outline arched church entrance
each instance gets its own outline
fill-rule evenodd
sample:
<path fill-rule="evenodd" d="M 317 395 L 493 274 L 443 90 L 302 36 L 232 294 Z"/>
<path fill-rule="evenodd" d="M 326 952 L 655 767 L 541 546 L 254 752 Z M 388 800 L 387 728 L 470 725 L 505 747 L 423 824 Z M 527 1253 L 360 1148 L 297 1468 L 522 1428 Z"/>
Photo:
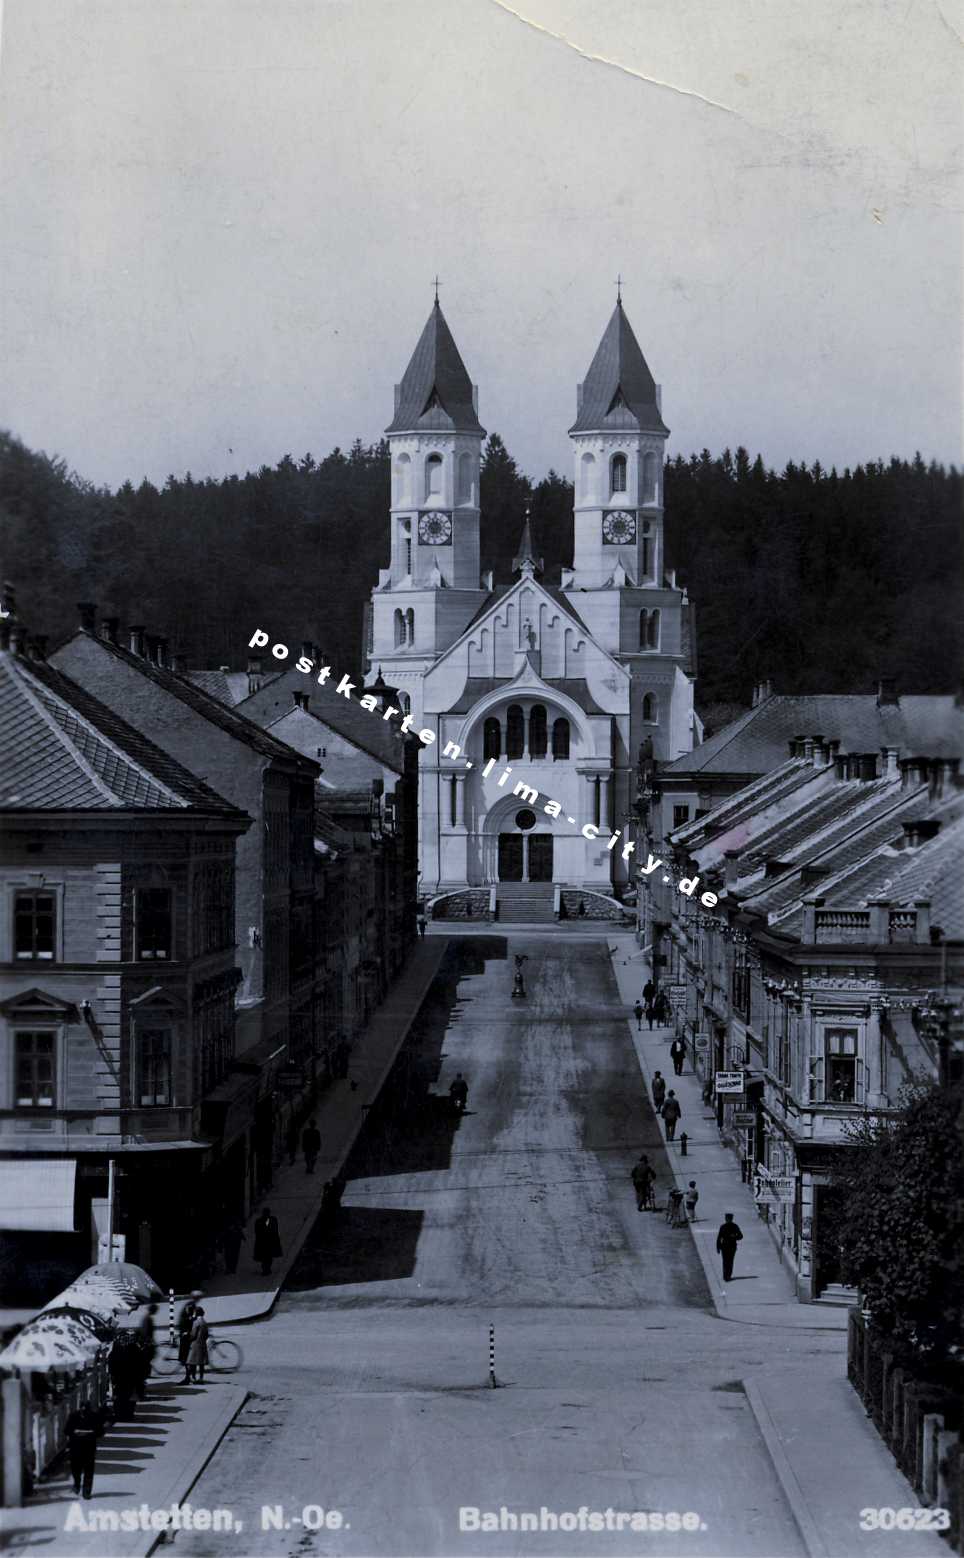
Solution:
<path fill-rule="evenodd" d="M 498 881 L 503 882 L 551 882 L 553 878 L 553 837 L 550 831 L 535 832 L 539 819 L 530 808 L 522 807 L 512 816 L 505 818 L 498 836 Z"/>

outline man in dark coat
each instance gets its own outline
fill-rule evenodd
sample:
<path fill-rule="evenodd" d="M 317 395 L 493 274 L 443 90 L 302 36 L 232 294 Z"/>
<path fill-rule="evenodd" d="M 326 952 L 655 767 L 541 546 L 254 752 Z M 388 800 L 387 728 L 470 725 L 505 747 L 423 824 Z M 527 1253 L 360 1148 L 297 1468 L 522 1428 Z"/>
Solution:
<path fill-rule="evenodd" d="M 654 1107 L 658 1114 L 662 1111 L 663 1106 L 666 1094 L 666 1083 L 660 1071 L 657 1070 L 653 1078 L 652 1085 L 652 1094 Z"/>
<path fill-rule="evenodd" d="M 648 1159 L 648 1155 L 644 1153 L 634 1165 L 631 1171 L 631 1177 L 636 1194 L 637 1209 L 641 1212 L 649 1200 L 654 1177 L 653 1171 Z"/>
<path fill-rule="evenodd" d="M 666 1128 L 667 1141 L 674 1141 L 677 1122 L 681 1117 L 681 1108 L 674 1091 L 671 1089 L 662 1106 L 662 1114 Z"/>
<path fill-rule="evenodd" d="M 637 1000 L 633 1008 L 637 1023 L 637 1029 L 640 1030 L 644 1009 L 640 1001 Z"/>
<path fill-rule="evenodd" d="M 277 1219 L 266 1205 L 254 1225 L 254 1243 L 253 1254 L 256 1261 L 260 1262 L 262 1275 L 270 1275 L 273 1259 L 282 1255 L 279 1226 Z"/>
<path fill-rule="evenodd" d="M 642 999 L 644 1006 L 648 1006 L 654 1002 L 656 995 L 656 987 L 651 978 L 645 984 L 642 991 Z"/>
<path fill-rule="evenodd" d="M 681 1076 L 686 1052 L 685 1043 L 678 1035 L 673 1041 L 670 1047 L 670 1055 L 673 1062 L 675 1074 Z"/>
<path fill-rule="evenodd" d="M 720 1226 L 717 1237 L 716 1248 L 722 1258 L 723 1281 L 731 1280 L 736 1249 L 743 1236 L 741 1228 L 735 1223 L 733 1213 L 726 1212 L 724 1223 Z"/>
<path fill-rule="evenodd" d="M 67 1416 L 65 1427 L 68 1456 L 75 1494 L 82 1493 L 84 1498 L 91 1498 L 95 1466 L 97 1440 L 103 1430 L 102 1423 L 92 1409 L 89 1403 L 85 1403 Z"/>
<path fill-rule="evenodd" d="M 312 1174 L 321 1149 L 322 1141 L 315 1119 L 313 1117 L 308 1123 L 302 1133 L 301 1142 L 305 1160 L 306 1173 Z"/>
<path fill-rule="evenodd" d="M 464 1113 L 467 1105 L 468 1088 L 461 1072 L 458 1072 L 449 1089 L 449 1094 L 454 1108 L 458 1114 Z"/>

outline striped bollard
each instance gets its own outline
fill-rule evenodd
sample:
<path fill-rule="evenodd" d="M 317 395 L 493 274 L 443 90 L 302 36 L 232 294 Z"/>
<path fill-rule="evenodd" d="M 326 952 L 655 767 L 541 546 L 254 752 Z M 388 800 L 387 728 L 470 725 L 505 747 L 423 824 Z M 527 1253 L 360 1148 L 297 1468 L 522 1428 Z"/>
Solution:
<path fill-rule="evenodd" d="M 172 1347 L 174 1346 L 176 1340 L 174 1310 L 174 1290 L 169 1288 L 169 1340 Z"/>
<path fill-rule="evenodd" d="M 497 1388 L 497 1382 L 495 1372 L 495 1330 L 494 1325 L 490 1325 L 489 1330 L 489 1383 L 492 1388 Z"/>

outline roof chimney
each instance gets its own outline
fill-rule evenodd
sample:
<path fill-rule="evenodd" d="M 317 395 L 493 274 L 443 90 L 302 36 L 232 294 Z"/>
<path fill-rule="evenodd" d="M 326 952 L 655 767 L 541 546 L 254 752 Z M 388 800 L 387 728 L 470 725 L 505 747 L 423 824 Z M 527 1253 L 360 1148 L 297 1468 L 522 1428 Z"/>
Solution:
<path fill-rule="evenodd" d="M 161 667 L 166 668 L 168 665 L 168 639 L 163 636 L 159 636 L 156 640 L 156 663 Z"/>
<path fill-rule="evenodd" d="M 96 632 L 96 603 L 79 603 L 77 608 L 80 615 L 80 630 L 93 634 Z"/>
<path fill-rule="evenodd" d="M 260 656 L 249 656 L 247 663 L 248 691 L 249 696 L 258 691 L 262 684 L 262 661 Z"/>
<path fill-rule="evenodd" d="M 111 616 L 102 618 L 100 626 L 100 637 L 106 641 L 116 645 L 118 641 L 119 618 L 115 616 Z"/>
<path fill-rule="evenodd" d="M 896 678 L 892 676 L 881 676 L 878 683 L 877 703 L 878 707 L 899 705 L 899 700 L 896 689 Z"/>
<path fill-rule="evenodd" d="M 306 692 L 300 691 L 293 691 L 292 696 L 295 707 L 303 710 L 308 711 L 309 707 L 309 696 Z"/>
<path fill-rule="evenodd" d="M 903 821 L 904 844 L 906 848 L 917 848 L 925 842 L 935 836 L 940 830 L 941 824 L 939 819 L 917 818 L 913 818 Z"/>
<path fill-rule="evenodd" d="M 170 660 L 171 669 L 176 673 L 180 675 L 185 674 L 188 668 L 187 662 L 188 658 L 184 652 L 180 651 L 172 652 Z"/>
<path fill-rule="evenodd" d="M 14 654 L 19 655 L 23 653 L 25 636 L 25 629 L 23 624 L 19 622 L 14 622 L 10 624 L 10 647 Z"/>
<path fill-rule="evenodd" d="M 881 749 L 883 758 L 883 777 L 896 778 L 898 774 L 899 747 L 893 746 L 888 746 Z"/>
<path fill-rule="evenodd" d="M 131 653 L 139 657 L 143 658 L 145 653 L 145 629 L 143 625 L 132 625 L 129 629 L 129 649 Z"/>

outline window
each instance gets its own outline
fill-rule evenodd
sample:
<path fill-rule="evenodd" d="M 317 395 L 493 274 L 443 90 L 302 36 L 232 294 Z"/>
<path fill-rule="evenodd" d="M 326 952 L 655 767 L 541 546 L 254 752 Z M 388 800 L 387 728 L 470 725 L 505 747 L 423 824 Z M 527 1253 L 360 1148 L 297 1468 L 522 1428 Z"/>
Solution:
<path fill-rule="evenodd" d="M 732 979 L 732 998 L 734 1007 L 747 1019 L 750 1014 L 750 972 L 748 963 L 745 956 L 738 956 L 733 968 Z"/>
<path fill-rule="evenodd" d="M 425 489 L 426 499 L 437 498 L 441 496 L 442 488 L 442 456 L 438 454 L 433 454 L 428 456 L 425 467 Z"/>
<path fill-rule="evenodd" d="M 399 693 L 398 698 L 400 709 L 400 713 L 404 716 L 408 715 L 411 710 L 411 700 L 409 695 L 405 693 Z"/>
<path fill-rule="evenodd" d="M 135 958 L 139 960 L 169 960 L 172 955 L 172 894 L 170 888 L 137 889 L 135 896 Z"/>
<path fill-rule="evenodd" d="M 17 1031 L 14 1036 L 15 1075 L 14 1080 L 15 1107 L 20 1108 L 39 1108 L 52 1109 L 55 1104 L 56 1067 L 55 1062 L 55 1033 L 48 1031 Z"/>
<path fill-rule="evenodd" d="M 645 455 L 643 465 L 644 496 L 642 500 L 646 503 L 653 503 L 657 501 L 658 462 L 657 456 L 651 452 Z"/>
<path fill-rule="evenodd" d="M 135 1106 L 145 1107 L 170 1106 L 173 1100 L 171 1079 L 172 1073 L 172 1034 L 170 1028 L 140 1029 L 136 1036 L 137 1070 L 135 1097 Z"/>
<path fill-rule="evenodd" d="M 470 503 L 472 496 L 472 481 L 471 458 L 468 453 L 463 453 L 459 456 L 458 467 L 458 484 L 457 503 Z"/>
<path fill-rule="evenodd" d="M 625 454 L 617 454 L 612 457 L 611 468 L 611 490 L 613 494 L 627 492 L 627 460 Z"/>
<path fill-rule="evenodd" d="M 595 459 L 591 453 L 583 453 L 581 460 L 581 489 L 583 497 L 587 498 L 593 495 L 595 483 Z"/>
<path fill-rule="evenodd" d="M 396 498 L 398 502 L 407 504 L 411 502 L 411 460 L 408 454 L 404 453 L 399 456 L 396 465 Z"/>
<path fill-rule="evenodd" d="M 395 647 L 400 647 L 405 643 L 406 633 L 406 628 L 404 614 L 400 608 L 396 608 L 394 612 L 394 641 Z"/>
<path fill-rule="evenodd" d="M 655 649 L 659 647 L 659 636 L 660 614 L 659 608 L 649 612 L 649 618 L 647 626 L 647 647 Z"/>
<path fill-rule="evenodd" d="M 14 912 L 14 936 L 15 958 L 19 960 L 55 960 L 56 909 L 55 893 L 50 892 L 19 892 L 15 893 Z"/>
<path fill-rule="evenodd" d="M 653 723 L 658 722 L 658 710 L 657 701 L 655 695 L 651 693 L 647 693 L 643 698 L 642 711 L 642 718 L 644 722 Z M 688 818 L 688 807 L 686 809 Z"/>
<path fill-rule="evenodd" d="M 501 755 L 501 728 L 497 718 L 491 717 L 484 720 L 483 733 L 483 756 L 485 760 L 498 759 Z"/>
<path fill-rule="evenodd" d="M 507 711 L 506 726 L 506 755 L 508 759 L 523 757 L 525 745 L 525 722 L 522 708 L 518 705 L 511 705 Z"/>
<path fill-rule="evenodd" d="M 553 722 L 552 733 L 552 754 L 554 760 L 568 759 L 570 754 L 570 728 L 569 721 L 564 718 L 558 718 Z"/>
<path fill-rule="evenodd" d="M 688 822 L 689 818 L 689 805 L 675 805 L 673 809 L 673 827 L 676 828 L 681 826 Z"/>
<path fill-rule="evenodd" d="M 854 1029 L 828 1028 L 825 1032 L 825 1054 L 824 1103 L 852 1103 L 858 1101 L 860 1063 L 857 1053 L 858 1030 Z"/>
<path fill-rule="evenodd" d="M 529 718 L 529 754 L 531 758 L 543 758 L 547 755 L 548 743 L 548 736 L 547 713 L 545 706 L 536 704 L 531 707 Z"/>
<path fill-rule="evenodd" d="M 415 613 L 413 608 L 408 608 L 405 615 L 406 625 L 406 638 L 409 645 L 414 646 L 415 640 Z"/>
<path fill-rule="evenodd" d="M 651 573 L 650 550 L 650 537 L 644 534 L 641 544 L 641 577 L 648 577 Z"/>

